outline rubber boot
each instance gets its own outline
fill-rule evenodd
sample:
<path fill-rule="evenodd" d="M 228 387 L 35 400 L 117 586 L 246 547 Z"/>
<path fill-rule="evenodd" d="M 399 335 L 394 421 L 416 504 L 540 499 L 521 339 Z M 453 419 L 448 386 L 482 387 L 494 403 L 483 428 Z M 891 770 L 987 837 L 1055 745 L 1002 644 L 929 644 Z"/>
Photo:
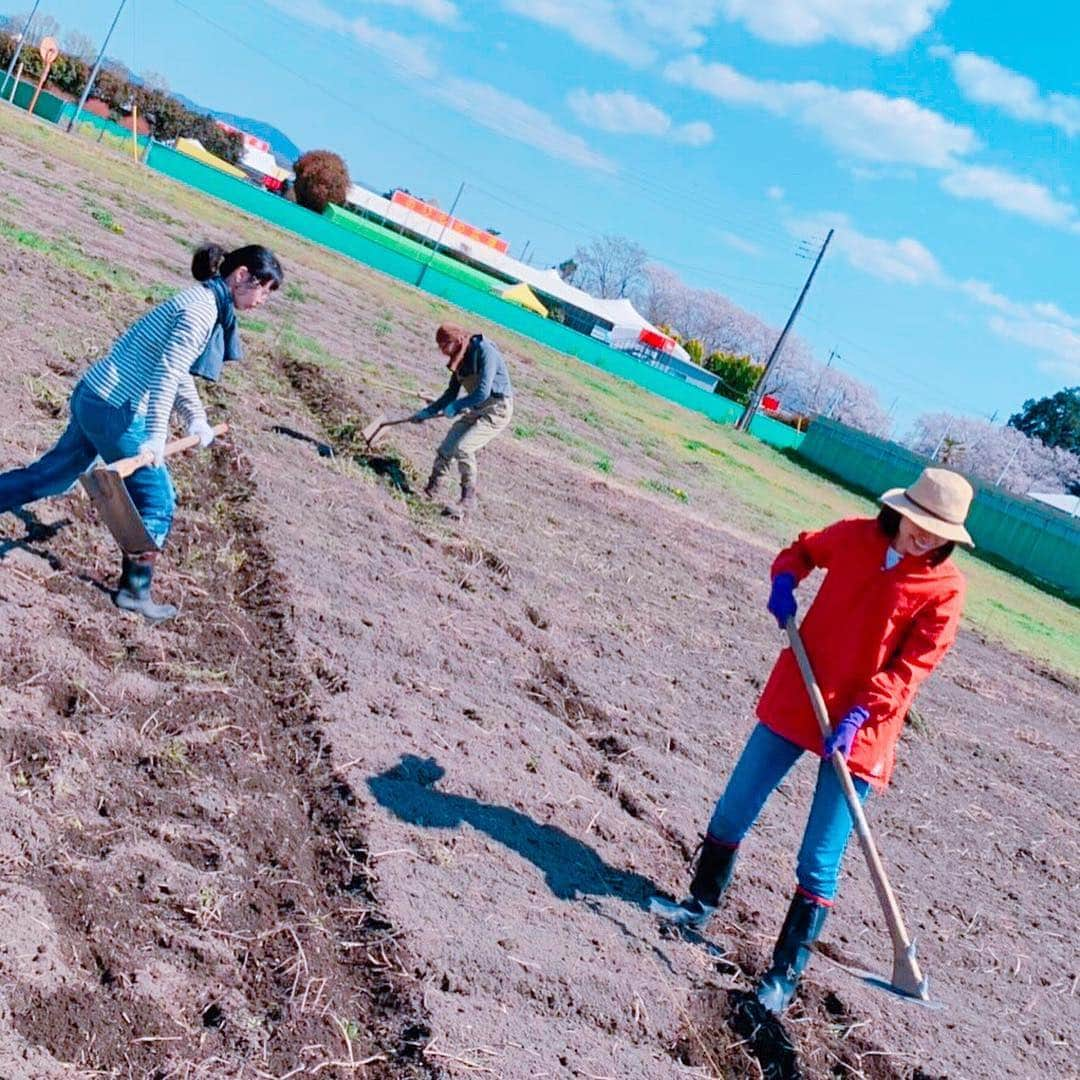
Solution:
<path fill-rule="evenodd" d="M 444 515 L 458 521 L 466 521 L 476 510 L 476 489 L 474 484 L 467 482 L 462 482 L 460 501 L 458 505 L 447 507 Z"/>
<path fill-rule="evenodd" d="M 437 456 L 426 484 L 423 490 L 423 494 L 425 498 L 433 500 L 437 498 L 442 481 L 445 476 L 450 463 L 444 458 Z"/>
<path fill-rule="evenodd" d="M 732 877 L 738 846 L 722 843 L 706 835 L 700 851 L 694 875 L 690 887 L 690 894 L 680 902 L 674 902 L 657 896 L 650 900 L 650 910 L 667 922 L 701 931 L 715 912 Z"/>
<path fill-rule="evenodd" d="M 155 603 L 150 596 L 154 564 L 157 558 L 158 552 L 149 552 L 133 556 L 124 555 L 119 588 L 114 595 L 114 602 L 120 609 L 139 613 L 152 623 L 163 622 L 176 616 L 177 608 L 172 605 Z"/>
<path fill-rule="evenodd" d="M 764 1008 L 778 1017 L 788 1007 L 794 995 L 798 981 L 810 958 L 811 947 L 820 935 L 830 907 L 800 890 L 793 898 L 773 952 L 772 966 L 763 977 L 756 990 L 756 997 Z"/>

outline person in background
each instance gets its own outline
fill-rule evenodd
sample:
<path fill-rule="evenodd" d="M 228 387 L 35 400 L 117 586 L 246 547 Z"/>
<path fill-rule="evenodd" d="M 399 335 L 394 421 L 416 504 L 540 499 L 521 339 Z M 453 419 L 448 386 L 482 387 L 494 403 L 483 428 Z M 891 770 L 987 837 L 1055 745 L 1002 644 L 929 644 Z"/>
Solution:
<path fill-rule="evenodd" d="M 282 282 L 284 273 L 275 255 L 263 246 L 249 245 L 227 253 L 212 243 L 196 250 L 190 270 L 197 283 L 148 311 L 117 339 L 106 356 L 86 371 L 71 393 L 69 424 L 54 447 L 32 464 L 0 475 L 0 512 L 17 509 L 33 501 L 66 492 L 99 455 L 107 463 L 149 451 L 154 461 L 124 480 L 132 501 L 159 550 L 123 557 L 119 587 L 113 597 L 117 606 L 158 622 L 175 616 L 177 608 L 151 600 L 153 568 L 172 526 L 175 495 L 163 454 L 174 410 L 204 448 L 215 438 L 194 382 L 195 374 L 216 382 L 225 362 L 242 356 L 235 312 L 257 309 Z"/>
<path fill-rule="evenodd" d="M 973 494 L 970 484 L 957 473 L 928 467 L 910 488 L 886 491 L 878 517 L 842 520 L 816 532 L 806 532 L 774 559 L 768 609 L 782 629 L 796 613 L 795 587 L 817 567 L 826 570 L 821 586 L 802 623 L 801 633 L 832 722 L 832 733 L 824 741 L 791 649 L 781 652 L 756 708 L 758 719 L 709 822 L 688 895 L 681 903 L 654 896 L 651 910 L 673 924 L 701 929 L 717 908 L 730 881 L 739 846 L 770 795 L 805 750 L 820 756 L 815 791 L 796 866 L 796 889 L 773 952 L 772 963 L 755 991 L 760 1004 L 776 1015 L 788 1006 L 833 902 L 842 858 L 854 822 L 830 758 L 835 752 L 845 757 L 859 798 L 864 802 L 872 786 L 882 791 L 891 779 L 897 743 L 915 693 L 955 640 L 966 590 L 963 576 L 950 557 L 956 543 L 973 544 L 964 524 Z"/>
<path fill-rule="evenodd" d="M 497 347 L 478 333 L 471 333 L 457 325 L 444 323 L 436 331 L 436 344 L 446 358 L 451 377 L 446 392 L 412 416 L 414 422 L 420 423 L 440 415 L 457 418 L 439 447 L 424 493 L 429 498 L 436 498 L 443 479 L 455 460 L 458 464 L 461 486 L 460 506 L 445 510 L 446 515 L 461 520 L 474 510 L 476 503 L 477 453 L 507 427 L 513 414 L 513 391 L 505 362 Z"/>

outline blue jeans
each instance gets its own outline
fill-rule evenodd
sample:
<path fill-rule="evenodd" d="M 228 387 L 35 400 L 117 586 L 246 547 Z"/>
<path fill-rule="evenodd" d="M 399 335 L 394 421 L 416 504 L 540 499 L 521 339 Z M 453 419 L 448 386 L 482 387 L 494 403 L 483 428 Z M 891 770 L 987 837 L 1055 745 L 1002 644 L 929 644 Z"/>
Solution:
<path fill-rule="evenodd" d="M 803 752 L 801 748 L 759 723 L 752 732 L 717 804 L 708 827 L 709 836 L 730 845 L 738 844 L 750 829 L 768 798 Z M 832 763 L 823 759 L 819 765 L 814 797 L 798 857 L 796 876 L 800 888 L 821 900 L 831 901 L 836 893 L 840 865 L 854 822 Z M 871 786 L 864 779 L 852 777 L 860 802 L 865 802 Z"/>
<path fill-rule="evenodd" d="M 107 463 L 137 454 L 146 437 L 145 417 L 135 415 L 133 405 L 114 406 L 83 387 L 80 382 L 71 396 L 69 425 L 54 447 L 29 466 L 0 474 L 0 512 L 17 508 L 33 501 L 66 492 L 99 455 Z M 125 480 L 125 485 L 150 535 L 161 548 L 170 532 L 175 505 L 175 493 L 166 467 L 149 466 L 138 470 Z"/>

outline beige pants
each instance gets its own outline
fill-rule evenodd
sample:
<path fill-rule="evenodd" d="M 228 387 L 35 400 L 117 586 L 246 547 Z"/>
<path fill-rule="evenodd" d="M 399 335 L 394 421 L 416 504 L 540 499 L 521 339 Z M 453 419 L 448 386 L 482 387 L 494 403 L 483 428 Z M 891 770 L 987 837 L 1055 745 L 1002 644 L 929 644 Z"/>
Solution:
<path fill-rule="evenodd" d="M 492 398 L 482 406 L 463 415 L 454 422 L 438 449 L 433 475 L 442 475 L 449 467 L 452 461 L 457 459 L 462 485 L 475 485 L 477 471 L 476 454 L 508 426 L 513 414 L 512 398 Z"/>

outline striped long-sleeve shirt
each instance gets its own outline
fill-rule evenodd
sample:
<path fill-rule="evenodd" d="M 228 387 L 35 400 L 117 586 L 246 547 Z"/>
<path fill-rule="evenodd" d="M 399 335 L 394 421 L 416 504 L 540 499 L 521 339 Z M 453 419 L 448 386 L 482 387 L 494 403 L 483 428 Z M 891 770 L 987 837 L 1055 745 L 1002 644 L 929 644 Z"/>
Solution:
<path fill-rule="evenodd" d="M 206 347 L 218 317 L 217 302 L 211 290 L 199 284 L 182 291 L 155 307 L 136 322 L 115 342 L 106 357 L 94 364 L 83 376 L 84 385 L 98 396 L 119 407 L 130 401 L 137 416 L 145 416 L 148 441 L 163 443 L 167 437 L 170 417 L 174 407 L 189 428 L 196 422 L 207 420 L 190 369 Z"/>

